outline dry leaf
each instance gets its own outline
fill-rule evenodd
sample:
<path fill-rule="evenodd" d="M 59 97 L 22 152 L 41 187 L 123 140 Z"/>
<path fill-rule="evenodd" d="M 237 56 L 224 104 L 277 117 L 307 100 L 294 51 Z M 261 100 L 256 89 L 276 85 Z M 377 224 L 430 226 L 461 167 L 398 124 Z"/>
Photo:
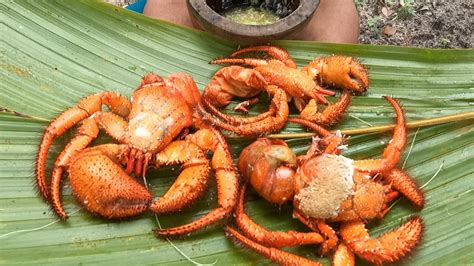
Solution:
<path fill-rule="evenodd" d="M 384 28 L 383 33 L 389 36 L 391 36 L 395 34 L 397 30 L 396 27 L 393 27 L 389 25 L 386 25 Z"/>

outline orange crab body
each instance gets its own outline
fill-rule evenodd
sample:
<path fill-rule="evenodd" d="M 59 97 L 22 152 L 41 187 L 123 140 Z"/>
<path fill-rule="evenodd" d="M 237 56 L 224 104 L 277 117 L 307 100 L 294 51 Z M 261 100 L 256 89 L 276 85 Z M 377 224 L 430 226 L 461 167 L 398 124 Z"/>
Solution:
<path fill-rule="evenodd" d="M 352 252 L 367 260 L 375 263 L 392 262 L 407 254 L 420 240 L 423 228 L 422 220 L 418 217 L 413 218 L 401 227 L 377 238 L 370 238 L 365 227 L 365 221 L 383 217 L 389 210 L 388 205 L 400 193 L 408 198 L 419 208 L 423 208 L 423 195 L 421 191 L 407 174 L 395 168 L 406 141 L 405 121 L 402 110 L 396 101 L 389 97 L 386 97 L 395 109 L 397 116 L 397 124 L 394 130 L 393 138 L 388 145 L 381 159 L 353 160 L 338 154 L 344 139 L 339 135 L 335 135 L 316 124 L 299 118 L 293 118 L 288 120 L 311 128 L 324 138 L 315 139 L 306 155 L 296 156 L 283 141 L 260 138 L 242 151 L 238 165 L 240 173 L 258 193 L 270 202 L 280 204 L 293 200 L 294 210 L 293 215 L 315 232 L 301 233 L 300 239 L 289 242 L 284 240 L 297 233 L 268 231 L 255 223 L 244 212 L 243 198 L 244 194 L 242 189 L 236 213 L 236 224 L 244 235 L 235 235 L 236 230 L 227 232 L 239 240 L 248 237 L 246 244 L 253 249 L 252 240 L 263 246 L 280 247 L 285 245 L 321 244 L 321 251 L 325 253 L 335 248 L 338 242 L 336 232 L 323 221 L 342 223 L 340 233 L 344 243 L 337 248 L 335 261 L 353 262 Z M 324 240 L 313 235 L 321 232 Z M 282 264 L 291 263 L 290 255 Z M 268 257 L 265 251 L 254 249 Z M 281 251 L 283 258 L 288 253 Z"/>
<path fill-rule="evenodd" d="M 136 104 L 132 105 L 129 117 L 129 122 L 126 137 L 129 141 L 130 146 L 145 151 L 156 152 L 167 146 L 183 129 L 191 126 L 193 122 L 192 115 L 192 111 L 179 92 L 172 90 L 165 86 L 151 86 L 142 88 L 133 93 L 133 98 Z"/>
<path fill-rule="evenodd" d="M 134 216 L 148 210 L 158 214 L 177 211 L 195 202 L 205 189 L 211 170 L 217 179 L 219 206 L 203 217 L 187 225 L 156 231 L 161 235 L 171 235 L 188 233 L 211 224 L 229 215 L 236 201 L 238 181 L 227 145 L 220 132 L 202 122 L 199 114 L 195 111 L 200 101 L 200 95 L 196 85 L 190 76 L 185 74 L 173 74 L 165 79 L 152 73 L 144 77 L 140 86 L 134 91 L 131 103 L 124 97 L 112 92 L 104 92 L 89 96 L 80 101 L 76 106 L 66 111 L 53 121 L 46 129 L 38 153 L 36 168 L 36 180 L 41 194 L 52 206 L 56 214 L 63 219 L 67 218 L 60 199 L 60 184 L 63 171 L 68 172 L 73 194 L 84 208 L 93 214 L 109 218 L 121 218 Z M 148 189 L 134 178 L 145 175 L 148 167 L 183 163 L 182 171 L 166 194 L 154 200 Z M 83 120 L 76 134 L 56 160 L 49 187 L 45 175 L 45 167 L 46 157 L 53 140 Z M 93 147 L 87 147 L 99 134 L 99 127 L 116 140 L 119 144 L 105 144 Z M 102 104 L 107 105 L 112 112 L 102 111 Z M 214 152 L 211 159 L 206 156 L 206 150 Z M 188 134 L 191 127 L 197 128 L 196 132 Z"/>
<path fill-rule="evenodd" d="M 286 51 L 276 46 L 257 46 L 242 49 L 235 52 L 227 58 L 212 60 L 211 64 L 236 64 L 250 66 L 254 68 L 246 68 L 234 65 L 223 68 L 216 73 L 204 90 L 203 99 L 209 113 L 203 117 L 211 121 L 218 127 L 243 135 L 261 135 L 269 131 L 275 131 L 282 128 L 288 118 L 287 109 L 281 106 L 287 105 L 287 101 L 293 100 L 302 117 L 310 121 L 325 125 L 331 125 L 339 121 L 350 104 L 350 92 L 357 93 L 365 92 L 369 84 L 367 70 L 352 57 L 338 56 L 328 56 L 315 59 L 301 69 L 296 68 L 296 64 Z M 248 106 L 258 101 L 257 95 L 263 91 L 267 91 L 270 95 L 275 97 L 275 90 L 283 90 L 286 95 L 271 105 L 269 111 L 256 117 L 238 117 L 225 115 L 217 108 L 227 105 L 234 96 L 252 98 L 237 105 L 234 110 L 246 112 Z M 346 91 L 336 104 L 330 106 L 321 112 L 318 107 L 318 103 L 328 103 L 324 95 L 334 95 L 334 92 L 324 89 L 322 85 L 337 87 Z M 253 58 L 237 58 L 238 55 L 256 51 L 265 52 L 273 58 L 269 60 Z"/>
<path fill-rule="evenodd" d="M 272 84 L 284 89 L 287 94 L 292 97 L 295 98 L 311 97 L 312 98 L 316 97 L 315 94 L 315 88 L 317 88 L 317 85 L 315 81 L 312 77 L 298 69 L 289 67 L 284 65 L 281 61 L 275 60 L 270 60 L 267 65 L 263 65 L 253 68 L 260 73 L 264 78 L 267 84 Z"/>

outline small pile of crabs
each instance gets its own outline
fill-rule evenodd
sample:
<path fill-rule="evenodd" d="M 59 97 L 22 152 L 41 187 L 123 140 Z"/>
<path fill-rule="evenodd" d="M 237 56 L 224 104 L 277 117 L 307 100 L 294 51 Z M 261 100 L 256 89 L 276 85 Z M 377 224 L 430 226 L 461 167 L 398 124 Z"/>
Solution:
<path fill-rule="evenodd" d="M 279 249 L 285 246 L 320 244 L 322 254 L 333 252 L 333 264 L 338 265 L 354 265 L 354 254 L 370 262 L 378 264 L 396 261 L 405 255 L 419 243 L 423 230 L 423 223 L 421 217 L 412 217 L 400 227 L 377 238 L 371 238 L 365 226 L 368 221 L 382 218 L 390 210 L 389 205 L 400 193 L 420 209 L 424 204 L 423 194 L 411 178 L 396 166 L 406 142 L 406 134 L 404 114 L 397 101 L 390 97 L 385 97 L 395 110 L 396 120 L 392 138 L 380 159 L 353 160 L 340 155 L 345 143 L 344 136 L 326 129 L 341 120 L 350 104 L 352 95 L 363 93 L 369 85 L 367 69 L 352 57 L 332 56 L 316 58 L 300 70 L 285 49 L 274 46 L 256 46 L 238 50 L 226 58 L 212 60 L 211 64 L 231 64 L 215 73 L 201 95 L 191 76 L 183 73 L 170 74 L 166 79 L 153 73 L 146 75 L 133 93 L 131 100 L 114 92 L 105 91 L 85 97 L 78 104 L 59 115 L 45 130 L 39 148 L 36 164 L 36 183 L 40 193 L 60 219 L 68 218 L 61 201 L 61 178 L 66 171 L 74 197 L 91 214 L 111 219 L 119 219 L 136 216 L 147 211 L 162 215 L 179 211 L 197 201 L 204 192 L 211 177 L 216 178 L 218 206 L 207 214 L 187 224 L 175 227 L 155 230 L 156 235 L 169 236 L 188 234 L 229 217 L 228 224 L 224 226 L 227 235 L 275 262 L 286 265 L 319 264 Z M 245 191 L 249 185 L 261 196 L 271 203 L 280 205 L 292 200 L 294 208 L 293 216 L 309 228 L 310 232 L 284 232 L 270 231 L 252 221 L 243 208 Z M 297 123 L 317 133 L 306 155 L 296 156 L 283 140 L 265 138 L 265 134 L 281 130 L 288 123 Z M 145 178 L 148 168 L 182 164 L 179 176 L 166 193 L 155 199 L 140 178 Z M 262 91 L 268 93 L 272 99 L 268 110 L 255 116 L 234 116 L 221 111 L 235 96 L 246 99 L 235 107 L 236 111 L 247 112 L 249 106 L 257 102 Z M 77 132 L 56 159 L 50 178 L 45 173 L 47 154 L 54 140 L 77 125 Z M 227 143 L 221 130 L 259 138 L 243 150 L 235 167 Z M 98 135 L 101 128 L 116 142 L 94 146 L 89 146 Z M 325 96 L 334 95 L 327 87 L 342 89 L 341 95 L 335 103 L 329 103 Z M 241 57 L 250 52 L 263 52 L 268 55 L 266 59 Z M 289 118 L 289 101 L 293 103 L 300 114 Z M 108 112 L 102 109 L 103 105 L 108 106 Z"/>

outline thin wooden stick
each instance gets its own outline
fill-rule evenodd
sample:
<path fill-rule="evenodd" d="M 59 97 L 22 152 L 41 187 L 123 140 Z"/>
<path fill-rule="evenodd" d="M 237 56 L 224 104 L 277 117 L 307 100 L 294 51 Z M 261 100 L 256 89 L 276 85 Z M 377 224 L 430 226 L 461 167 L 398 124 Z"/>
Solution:
<path fill-rule="evenodd" d="M 406 124 L 407 128 L 418 128 L 422 127 L 442 124 L 450 122 L 469 120 L 474 119 L 474 111 L 470 111 L 472 112 L 467 112 L 451 115 L 409 122 Z M 377 133 L 389 131 L 395 127 L 395 124 L 391 124 L 387 125 L 377 126 L 372 127 L 358 128 L 352 129 L 340 130 L 341 133 L 345 135 L 355 135 L 371 133 Z M 314 133 L 284 133 L 280 134 L 273 134 L 266 136 L 269 138 L 278 138 L 283 139 L 300 138 L 311 137 L 317 135 Z"/>
<path fill-rule="evenodd" d="M 34 120 L 40 121 L 43 122 L 49 122 L 50 120 L 44 118 L 28 115 L 18 112 L 10 110 L 6 108 L 0 106 L 0 113 L 6 113 L 11 115 L 16 116 L 27 118 Z"/>

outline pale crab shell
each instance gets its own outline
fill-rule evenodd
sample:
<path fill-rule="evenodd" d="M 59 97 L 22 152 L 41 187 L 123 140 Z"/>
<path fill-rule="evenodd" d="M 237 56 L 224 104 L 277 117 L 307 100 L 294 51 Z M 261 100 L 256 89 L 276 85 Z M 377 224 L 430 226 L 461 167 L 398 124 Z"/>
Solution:
<path fill-rule="evenodd" d="M 354 194 L 354 183 L 353 179 L 354 169 L 353 160 L 340 155 L 324 154 L 313 158 L 304 163 L 302 167 L 298 169 L 297 175 L 305 175 L 304 180 L 311 180 L 304 188 L 299 191 L 295 198 L 299 203 L 299 209 L 306 215 L 315 218 L 322 219 L 326 219 L 334 217 L 338 215 L 340 206 L 343 201 Z"/>

